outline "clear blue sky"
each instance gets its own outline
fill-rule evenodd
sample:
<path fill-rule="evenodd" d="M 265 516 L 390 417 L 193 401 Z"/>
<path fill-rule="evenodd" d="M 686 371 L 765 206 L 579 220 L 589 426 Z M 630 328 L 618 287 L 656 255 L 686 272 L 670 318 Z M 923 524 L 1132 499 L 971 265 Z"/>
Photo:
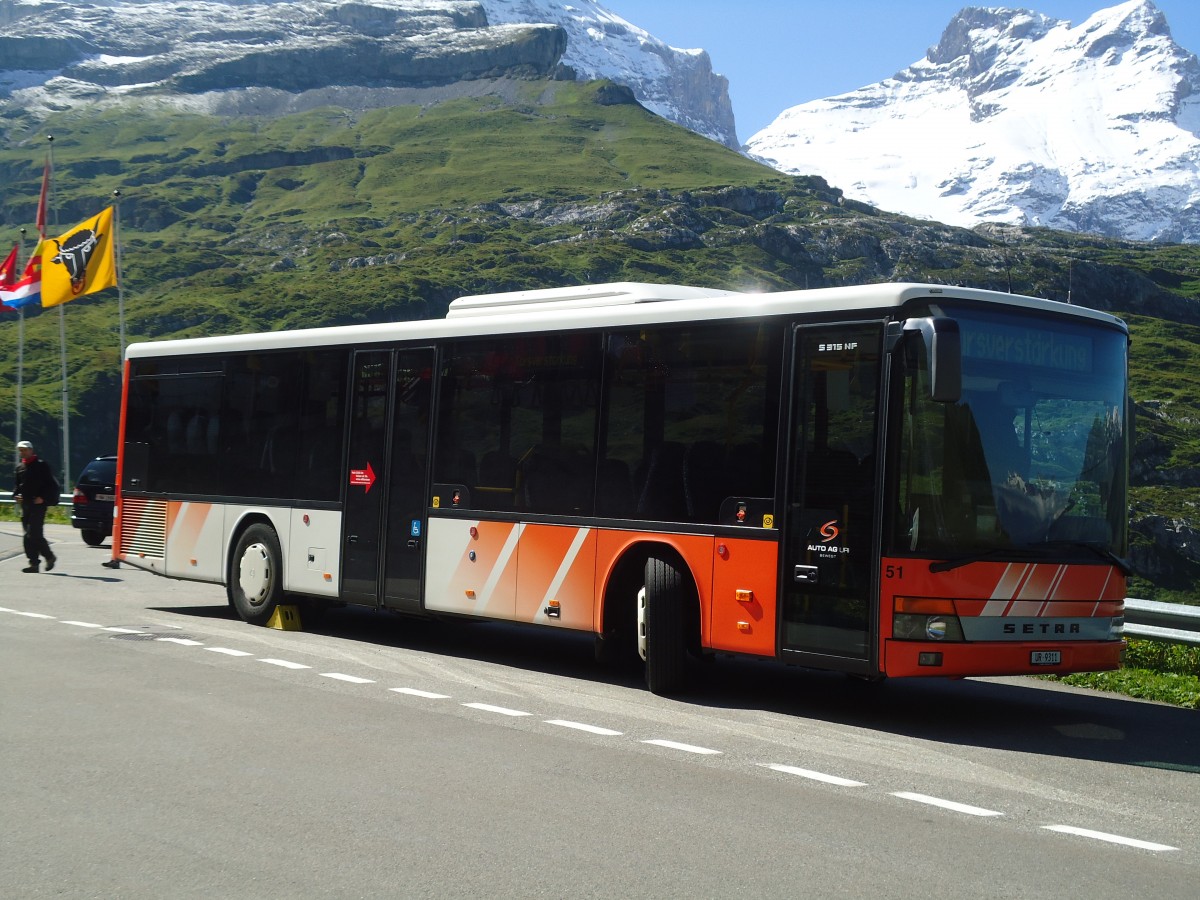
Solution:
<path fill-rule="evenodd" d="M 1051 0 L 971 2 L 944 0 L 599 0 L 604 7 L 674 47 L 707 49 L 715 71 L 728 77 L 740 141 L 745 141 L 789 106 L 855 89 L 888 77 L 923 57 L 927 48 L 935 44 L 954 15 L 966 6 L 1025 8 L 1078 25 L 1099 10 L 1119 5 L 1115 0 Z M 1200 4 L 1193 0 L 1153 0 L 1166 17 L 1175 41 L 1187 50 L 1200 55 Z"/>

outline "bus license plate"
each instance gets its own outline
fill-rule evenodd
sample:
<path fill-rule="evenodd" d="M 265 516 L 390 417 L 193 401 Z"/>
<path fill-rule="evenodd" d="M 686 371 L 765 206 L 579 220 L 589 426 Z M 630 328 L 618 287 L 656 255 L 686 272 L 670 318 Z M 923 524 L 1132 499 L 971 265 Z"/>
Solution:
<path fill-rule="evenodd" d="M 1057 665 L 1061 663 L 1061 651 L 1031 651 L 1031 665 Z"/>

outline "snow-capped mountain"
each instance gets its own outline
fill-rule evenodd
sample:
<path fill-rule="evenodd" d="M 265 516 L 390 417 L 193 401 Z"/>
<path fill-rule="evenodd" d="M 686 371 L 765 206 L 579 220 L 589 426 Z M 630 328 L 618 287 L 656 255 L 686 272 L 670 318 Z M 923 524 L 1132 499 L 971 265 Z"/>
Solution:
<path fill-rule="evenodd" d="M 738 147 L 726 78 L 714 74 L 705 51 L 675 49 L 589 0 L 364 0 L 0 0 L 0 106 L 36 114 L 72 106 L 119 103 L 136 97 L 216 112 L 283 112 L 320 102 L 370 106 L 414 101 L 397 91 L 425 90 L 501 77 L 606 77 L 631 88 L 640 102 L 659 114 L 734 148 Z"/>
<path fill-rule="evenodd" d="M 676 49 L 609 11 L 594 0 L 578 0 L 568 3 L 557 0 L 480 0 L 491 23 L 551 22 L 564 28 L 569 36 L 563 61 L 585 78 L 607 78 L 630 87 L 639 101 L 655 113 L 732 148 L 739 148 L 726 77 L 714 74 L 708 53 L 704 49 Z"/>
<path fill-rule="evenodd" d="M 1165 18 L 1150 0 L 1133 0 L 1099 12 L 1078 26 L 1025 10 L 966 8 L 957 15 L 925 58 L 887 80 L 850 93 L 791 107 L 746 143 L 747 153 L 785 172 L 822 175 L 849 196 L 892 211 L 964 226 L 990 221 L 1051 227 L 1140 240 L 1200 242 L 1200 63 L 1173 41 Z"/>

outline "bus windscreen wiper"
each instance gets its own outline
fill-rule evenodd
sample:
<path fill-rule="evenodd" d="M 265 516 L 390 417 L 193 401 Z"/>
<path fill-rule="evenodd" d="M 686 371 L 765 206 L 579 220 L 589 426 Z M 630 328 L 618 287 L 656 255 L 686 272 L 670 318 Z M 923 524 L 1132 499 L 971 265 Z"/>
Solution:
<path fill-rule="evenodd" d="M 1036 557 L 1037 548 L 1078 548 L 1085 549 L 1116 566 L 1126 576 L 1133 575 L 1133 570 L 1129 561 L 1118 556 L 1110 550 L 1097 544 L 1080 541 L 1054 541 L 1023 548 L 997 548 L 948 560 L 930 562 L 929 571 L 935 573 L 949 571 L 976 562 L 984 561 L 1000 555 L 1010 559 Z"/>
<path fill-rule="evenodd" d="M 1002 555 L 1011 556 L 1013 550 L 1009 548 L 996 548 L 989 550 L 952 559 L 932 562 L 929 566 L 929 571 L 935 573 L 949 571 L 975 562 L 984 561 L 993 557 Z"/>
<path fill-rule="evenodd" d="M 1119 568 L 1124 575 L 1132 576 L 1134 571 L 1129 561 L 1117 555 L 1106 547 L 1096 543 L 1080 541 L 1047 541 L 1044 546 L 1059 548 L 1080 548 L 1088 550 Z"/>

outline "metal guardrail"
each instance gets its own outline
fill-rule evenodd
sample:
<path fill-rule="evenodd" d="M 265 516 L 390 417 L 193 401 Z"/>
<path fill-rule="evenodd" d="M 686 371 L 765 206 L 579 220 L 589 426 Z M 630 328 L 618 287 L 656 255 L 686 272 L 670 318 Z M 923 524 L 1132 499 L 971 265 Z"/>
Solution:
<path fill-rule="evenodd" d="M 60 496 L 60 505 L 69 506 L 72 504 L 73 493 L 62 493 Z M 0 492 L 0 503 L 13 503 L 13 496 L 11 491 Z"/>
<path fill-rule="evenodd" d="M 1131 637 L 1200 646 L 1200 607 L 1130 598 L 1125 599 L 1125 635 Z"/>

